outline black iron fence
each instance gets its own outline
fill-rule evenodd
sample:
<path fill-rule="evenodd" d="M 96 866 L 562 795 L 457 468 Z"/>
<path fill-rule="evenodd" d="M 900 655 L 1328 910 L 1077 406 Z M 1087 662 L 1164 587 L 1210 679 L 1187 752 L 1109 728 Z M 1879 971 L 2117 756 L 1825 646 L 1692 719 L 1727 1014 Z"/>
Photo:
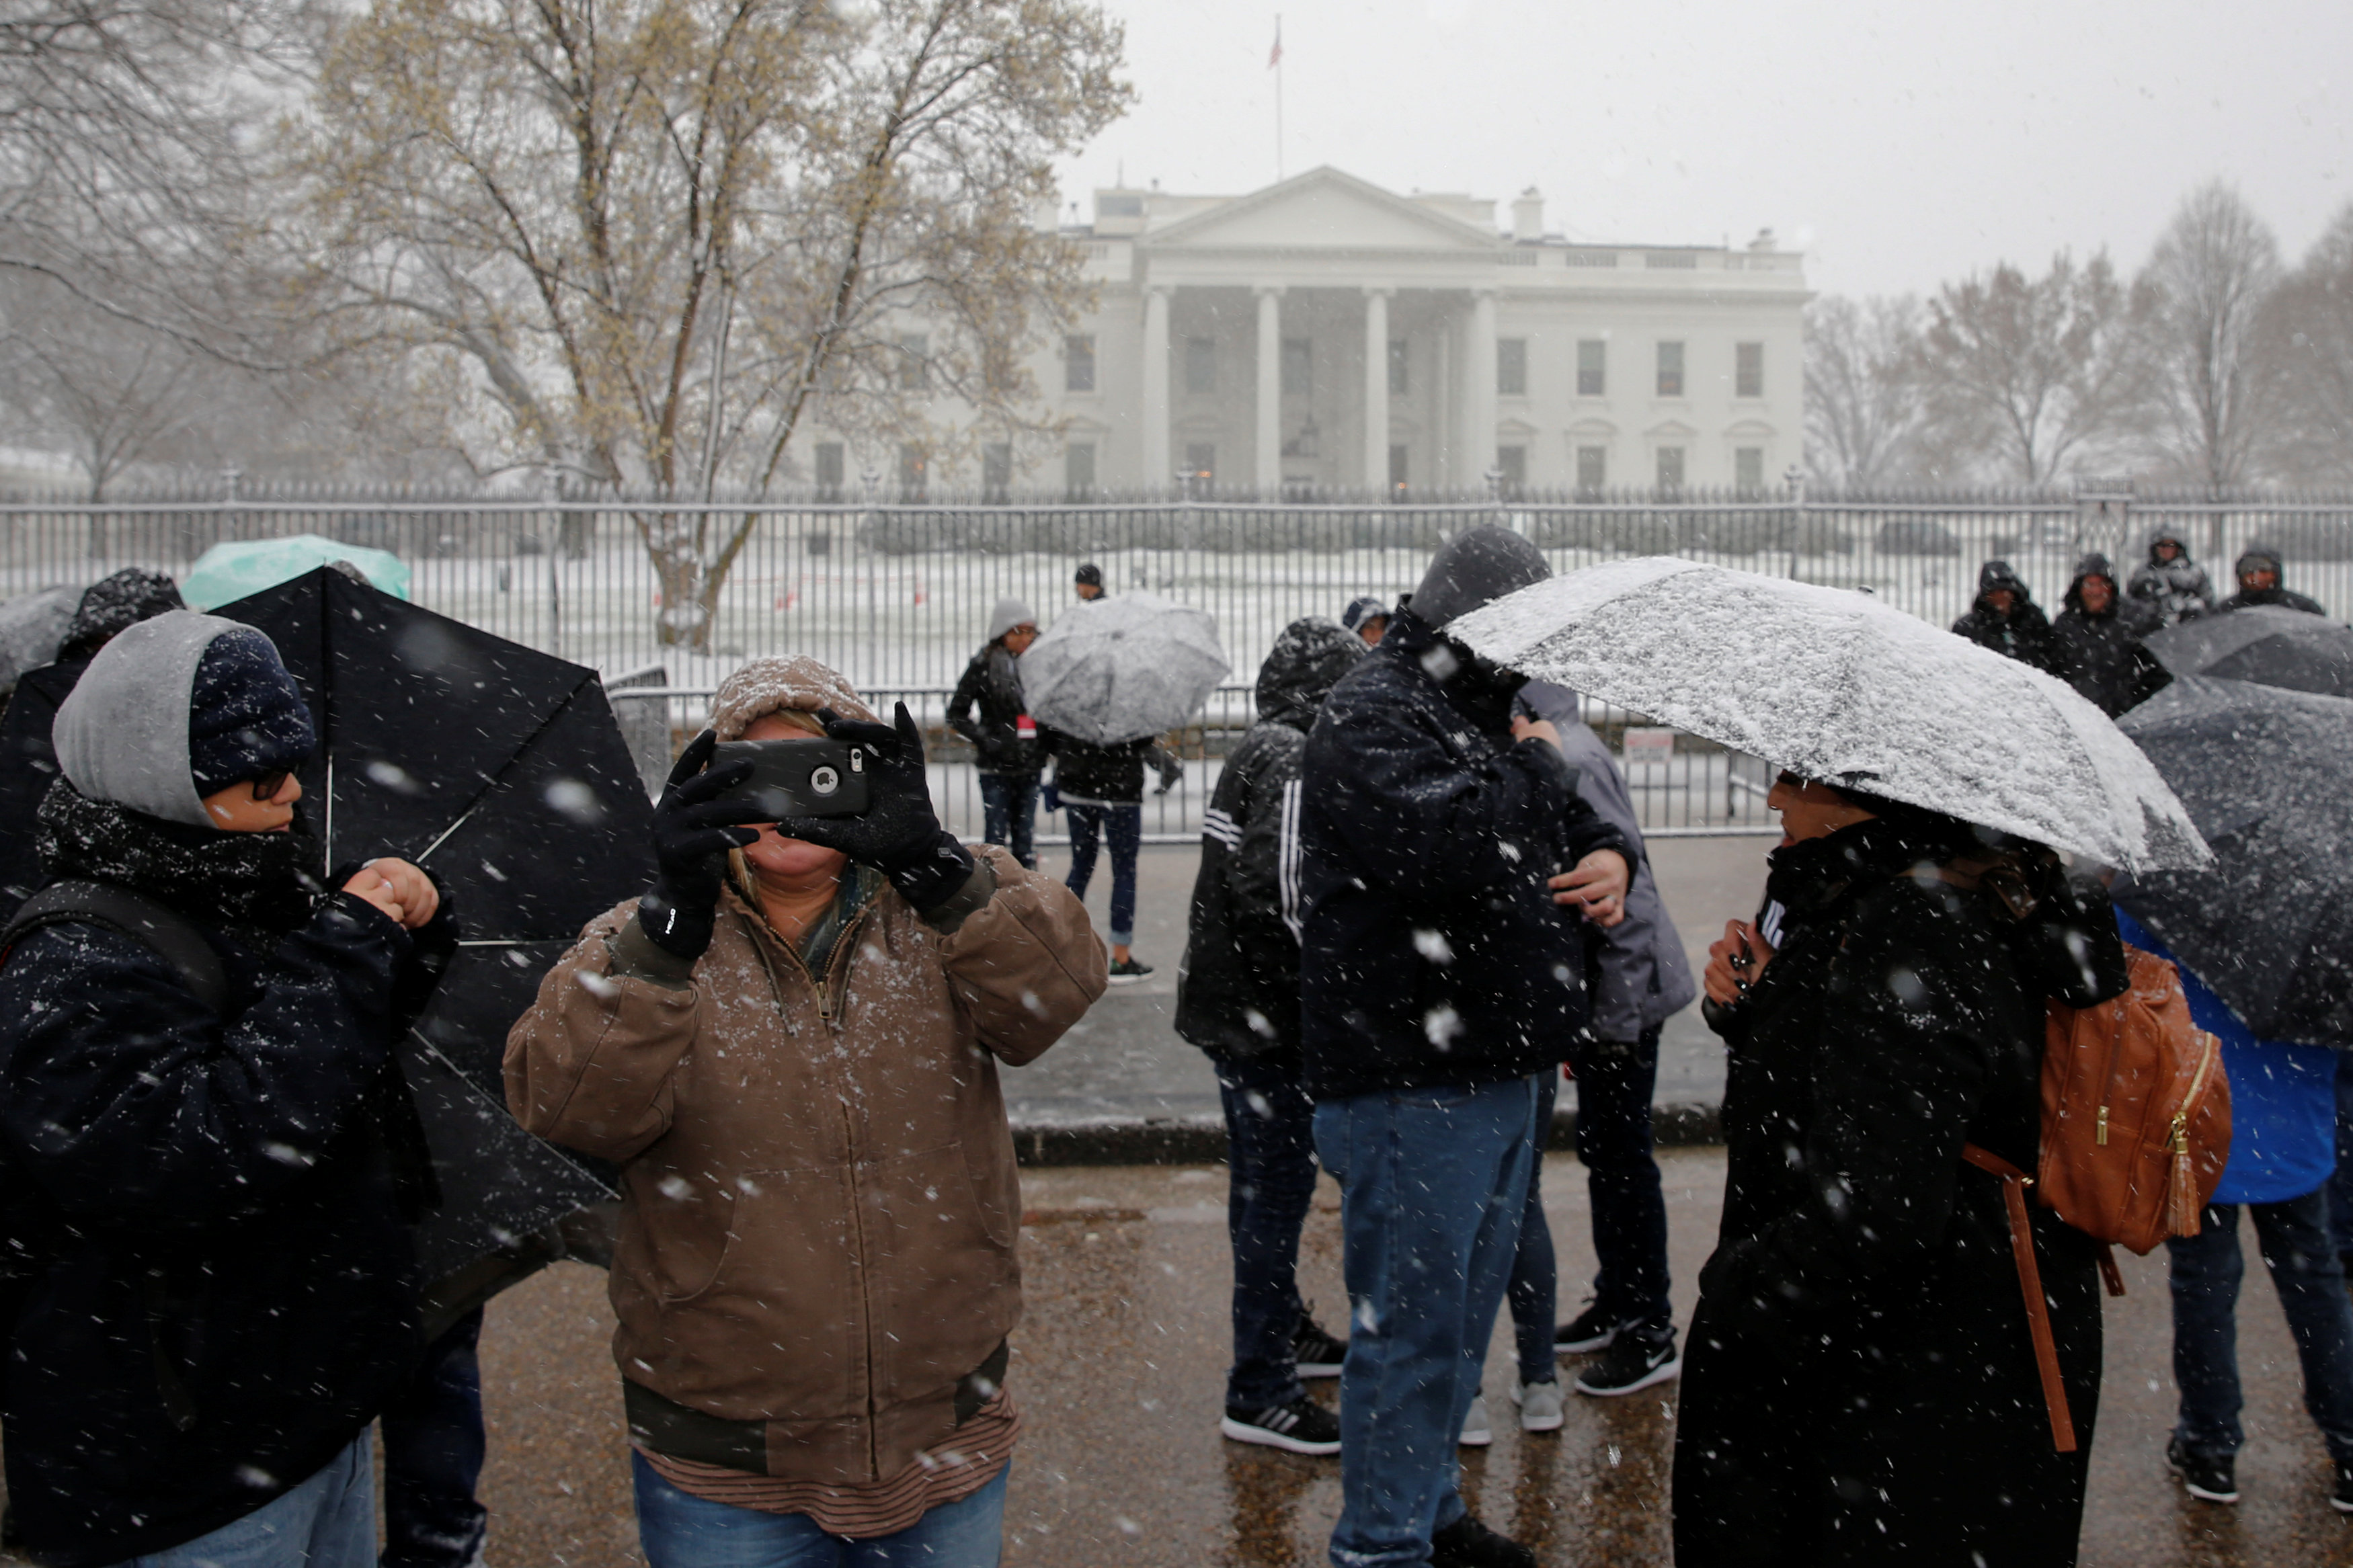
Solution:
<path fill-rule="evenodd" d="M 2081 554 L 2098 550 L 2127 575 L 2158 528 L 2182 538 L 2228 595 L 2231 562 L 2249 544 L 2269 544 L 2285 556 L 2287 582 L 2341 616 L 2353 609 L 2353 495 L 2183 494 L 2112 485 L 2060 492 L 1496 495 L 1465 499 L 1260 503 L 1207 497 L 1043 502 L 697 499 L 564 492 L 435 496 L 387 491 L 275 489 L 211 498 L 161 493 L 99 502 L 36 497 L 0 501 L 0 598 L 140 563 L 182 574 L 216 542 L 308 533 L 400 556 L 417 603 L 600 670 L 624 709 L 659 708 L 667 730 L 694 723 L 702 696 L 746 656 L 789 649 L 823 658 L 876 696 L 903 695 L 933 727 L 997 598 L 1021 598 L 1044 623 L 1071 600 L 1072 568 L 1092 560 L 1114 595 L 1145 591 L 1198 605 L 1217 618 L 1235 674 L 1178 743 L 1194 766 L 1178 792 L 1146 807 L 1155 837 L 1189 837 L 1225 742 L 1250 722 L 1249 681 L 1281 627 L 1303 615 L 1336 616 L 1353 596 L 1409 592 L 1439 540 L 1471 522 L 1494 521 L 1529 536 L 1562 572 L 1620 556 L 1668 553 L 1868 592 L 1940 625 L 1967 609 L 1983 560 L 2005 557 L 2054 611 Z M 1624 752 L 1646 822 L 1654 832 L 1738 832 L 1765 826 L 1758 765 L 1693 740 L 1651 734 Z M 951 742 L 942 747 L 944 798 L 977 826 L 967 757 Z M 1605 710 L 1593 717 L 1613 742 L 1640 717 Z M 732 545 L 723 576 L 706 566 Z"/>

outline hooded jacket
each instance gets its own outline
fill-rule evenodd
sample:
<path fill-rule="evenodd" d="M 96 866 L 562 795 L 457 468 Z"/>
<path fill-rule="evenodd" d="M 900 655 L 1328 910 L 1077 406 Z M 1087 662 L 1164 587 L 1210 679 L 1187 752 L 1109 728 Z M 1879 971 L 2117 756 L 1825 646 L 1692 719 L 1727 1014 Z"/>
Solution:
<path fill-rule="evenodd" d="M 1014 655 L 995 638 L 973 656 L 952 695 L 946 712 L 948 725 L 971 743 L 976 754 L 976 772 L 1033 780 L 1041 770 L 1045 760 L 1035 741 L 1035 726 L 1026 737 L 1020 727 L 1027 711 Z"/>
<path fill-rule="evenodd" d="M 2042 608 L 2033 603 L 2029 588 L 2006 561 L 1987 561 L 1980 570 L 1978 594 L 1970 610 L 1953 624 L 1951 631 L 2000 654 L 2065 679 L 2072 675 L 2053 638 L 2050 622 Z M 2012 606 L 2006 615 L 1992 606 L 1989 596 L 1996 591 L 2009 591 L 2013 596 Z"/>
<path fill-rule="evenodd" d="M 1228 759 L 1204 816 L 1201 857 L 1190 906 L 1188 943 L 1178 971 L 1175 1026 L 1179 1036 L 1215 1057 L 1248 1058 L 1299 1048 L 1299 936 L 1301 767 L 1310 729 L 1331 689 L 1363 657 L 1366 648 L 1358 634 L 1321 617 L 1305 617 L 1286 627 L 1261 668 L 1256 686 L 1257 721 Z"/>
<path fill-rule="evenodd" d="M 2115 929 L 2105 910 L 2042 889 L 2063 929 L 2017 927 L 1957 859 L 1947 818 L 1880 817 L 1773 851 L 1767 892 L 1785 910 L 1780 946 L 1731 1019 L 1724 1113 L 1728 1173 L 1721 1228 L 1689 1332 L 1676 1431 L 1673 1506 L 1677 1563 L 1912 1563 L 2053 1568 L 2074 1562 L 2102 1364 L 2096 1244 L 2037 1206 L 2030 1219 L 2080 1449 L 2055 1454 L 2025 1317 L 2000 1182 L 1961 1161 L 1967 1141 L 2031 1171 L 2036 1160 L 2046 996 L 2090 1004 L 2076 964 L 2120 974 Z"/>
<path fill-rule="evenodd" d="M 2274 587 L 2250 590 L 2244 587 L 2216 607 L 2219 614 L 2256 606 L 2276 606 L 2324 616 L 2327 612 L 2317 601 L 2284 587 L 2284 559 L 2278 551 L 2258 545 L 2243 552 L 2233 571 L 2241 579 L 2253 571 L 2268 569 L 2274 574 Z"/>
<path fill-rule="evenodd" d="M 1576 773 L 1577 795 L 1624 837 L 1634 854 L 1634 868 L 1619 925 L 1595 929 L 1590 1031 L 1597 1041 L 1632 1044 L 1692 1003 L 1699 994 L 1681 938 L 1666 909 L 1647 859 L 1633 801 L 1609 752 L 1582 718 L 1577 695 L 1563 686 L 1533 680 L 1521 691 L 1520 700 L 1535 714 L 1554 723 L 1563 739 L 1563 753 Z"/>
<path fill-rule="evenodd" d="M 2187 542 L 2176 534 L 2163 531 L 2150 539 L 2147 563 L 2135 571 L 2127 586 L 2128 598 L 2145 609 L 2143 632 L 2151 632 L 2211 612 L 2215 606 L 2215 597 L 2208 573 L 2192 560 Z M 2179 552 L 2171 562 L 2160 561 L 2158 551 L 2168 542 Z"/>
<path fill-rule="evenodd" d="M 48 924 L 22 938 L 0 968 L 0 1113 L 13 1233 L 43 1235 L 0 1390 L 11 1503 L 26 1545 L 41 1562 L 79 1568 L 156 1552 L 218 1530 L 311 1476 L 362 1432 L 408 1372 L 418 1346 L 408 1229 L 427 1192 L 416 1121 L 391 1048 L 424 994 L 408 968 L 423 941 L 349 893 L 312 900 L 315 841 L 301 836 L 229 834 L 167 820 L 58 781 L 41 808 L 43 858 L 51 873 L 106 880 L 165 903 L 193 924 L 219 958 L 229 985 L 221 1011 L 207 1009 L 172 963 L 143 942 L 88 923 Z M 149 741 L 145 777 L 131 747 L 100 772 L 125 793 L 173 799 L 165 765 L 185 766 L 193 661 L 179 661 L 176 681 L 120 640 L 93 661 L 58 721 L 58 744 L 69 762 L 108 750 L 86 725 L 121 723 Z"/>
<path fill-rule="evenodd" d="M 635 925 L 633 899 L 594 922 L 542 981 L 534 1005 L 511 1030 L 504 1061 L 509 1106 L 523 1126 L 550 1140 L 621 1163 L 622 1207 L 609 1289 L 618 1324 L 613 1346 L 635 1439 L 658 1453 L 786 1479 L 848 1487 L 883 1481 L 922 1463 L 973 1411 L 965 1402 L 1020 1316 L 1018 1183 L 996 1064 L 1024 1065 L 1051 1046 L 1106 988 L 1106 957 L 1080 902 L 1056 879 L 1026 870 L 995 847 L 974 847 L 987 901 L 940 929 L 879 879 L 864 879 L 818 970 L 775 931 L 731 879 L 709 950 L 691 964 L 656 949 Z M 736 733 L 765 711 L 857 702 L 831 672 L 807 659 L 769 662 L 773 678 L 758 689 L 723 690 L 713 728 Z"/>
<path fill-rule="evenodd" d="M 2112 717 L 2138 703 L 2167 684 L 2170 678 L 2139 641 L 2132 611 L 2139 608 L 2116 591 L 2116 577 L 2105 556 L 2095 552 L 2082 558 L 2064 597 L 2064 609 L 2052 624 L 2052 636 L 2070 682 L 2078 692 Z M 2082 589 L 2087 577 L 2105 578 L 2112 589 L 2109 605 L 2096 614 L 2085 607 Z"/>
<path fill-rule="evenodd" d="M 1303 765 L 1301 1006 L 1306 1089 L 1319 1100 L 1399 1089 L 1501 1081 L 1556 1066 L 1588 1021 L 1586 921 L 1553 901 L 1546 880 L 1600 847 L 1635 859 L 1630 845 L 1577 797 L 1573 772 L 1554 746 L 1510 735 L 1511 700 L 1524 681 L 1451 645 L 1423 616 L 1432 606 L 1452 618 L 1549 574 L 1540 553 L 1525 538 L 1485 525 L 1450 540 L 1385 637 L 1334 690 L 1309 737 Z"/>

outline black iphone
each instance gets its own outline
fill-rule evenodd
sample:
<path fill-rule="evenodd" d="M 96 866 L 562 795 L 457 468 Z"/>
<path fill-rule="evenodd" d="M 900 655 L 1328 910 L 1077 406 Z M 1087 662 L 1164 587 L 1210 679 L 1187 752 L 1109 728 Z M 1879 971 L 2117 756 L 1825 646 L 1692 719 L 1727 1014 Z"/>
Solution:
<path fill-rule="evenodd" d="M 755 802 L 776 821 L 793 816 L 830 817 L 858 816 L 870 809 L 871 791 L 865 750 L 848 742 L 812 738 L 805 740 L 744 741 L 719 742 L 710 764 L 714 769 L 746 758 L 754 763 L 751 775 L 726 794 Z"/>

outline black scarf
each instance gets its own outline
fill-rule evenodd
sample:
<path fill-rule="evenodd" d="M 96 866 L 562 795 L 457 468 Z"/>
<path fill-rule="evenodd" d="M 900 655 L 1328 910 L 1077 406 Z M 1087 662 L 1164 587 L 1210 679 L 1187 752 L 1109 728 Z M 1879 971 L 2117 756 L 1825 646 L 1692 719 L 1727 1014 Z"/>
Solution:
<path fill-rule="evenodd" d="M 37 813 L 37 847 L 45 870 L 51 879 L 81 878 L 112 883 L 154 898 L 200 925 L 280 933 L 309 921 L 324 888 L 318 873 L 322 847 L 301 816 L 284 832 L 229 832 L 174 823 L 113 803 L 86 798 L 61 776 L 45 796 Z"/>

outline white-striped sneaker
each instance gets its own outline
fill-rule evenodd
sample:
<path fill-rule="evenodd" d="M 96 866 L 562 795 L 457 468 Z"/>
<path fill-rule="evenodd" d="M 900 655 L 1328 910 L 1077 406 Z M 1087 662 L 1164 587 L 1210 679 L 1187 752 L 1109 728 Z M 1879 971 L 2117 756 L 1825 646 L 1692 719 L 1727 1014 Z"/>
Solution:
<path fill-rule="evenodd" d="M 1274 1447 L 1306 1455 L 1330 1455 L 1341 1449 L 1340 1429 L 1336 1415 L 1313 1400 L 1303 1396 L 1291 1403 L 1253 1411 L 1229 1406 L 1221 1422 L 1222 1436 L 1233 1440 Z"/>

